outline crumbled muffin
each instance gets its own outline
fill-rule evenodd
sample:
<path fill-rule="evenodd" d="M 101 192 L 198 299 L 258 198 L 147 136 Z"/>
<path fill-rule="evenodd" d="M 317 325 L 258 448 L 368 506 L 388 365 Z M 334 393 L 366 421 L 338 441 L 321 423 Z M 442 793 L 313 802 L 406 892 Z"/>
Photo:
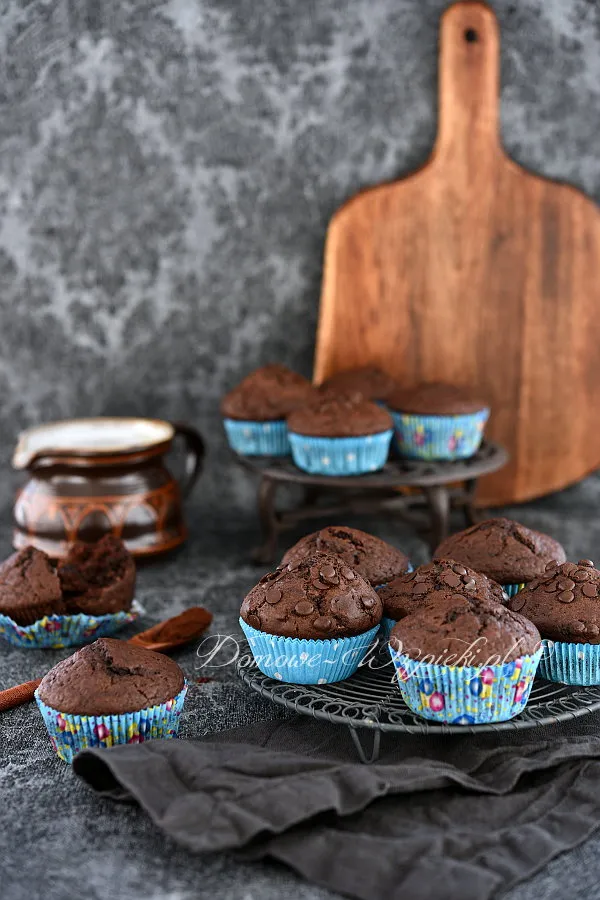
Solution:
<path fill-rule="evenodd" d="M 136 568 L 133 558 L 121 540 L 109 534 L 94 543 L 77 542 L 73 544 L 64 560 L 59 563 L 58 573 L 66 607 L 69 613 L 85 613 L 91 615 L 109 614 L 130 610 L 135 590 Z"/>

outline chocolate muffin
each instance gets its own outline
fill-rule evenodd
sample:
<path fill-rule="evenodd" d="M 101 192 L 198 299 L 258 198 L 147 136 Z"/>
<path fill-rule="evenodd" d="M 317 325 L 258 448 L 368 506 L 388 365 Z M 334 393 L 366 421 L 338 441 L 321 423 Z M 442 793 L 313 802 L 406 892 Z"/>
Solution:
<path fill-rule="evenodd" d="M 265 422 L 285 419 L 296 408 L 307 403 L 317 392 L 307 379 L 280 364 L 270 364 L 257 369 L 244 378 L 242 382 L 225 395 L 221 403 L 221 412 L 224 417 L 235 420 Z"/>
<path fill-rule="evenodd" d="M 121 540 L 110 534 L 95 543 L 76 542 L 70 549 L 65 559 L 59 564 L 58 573 L 66 607 L 69 613 L 84 613 L 96 616 L 130 610 L 134 594 L 136 577 L 136 568 L 133 558 Z"/>
<path fill-rule="evenodd" d="M 438 559 L 421 566 L 414 571 L 397 577 L 378 592 L 383 604 L 384 616 L 398 621 L 411 613 L 416 609 L 451 595 L 455 597 L 462 595 L 469 599 L 476 598 L 478 602 L 497 604 L 503 604 L 508 598 L 500 585 L 483 575 L 451 559 Z"/>
<path fill-rule="evenodd" d="M 541 638 L 536 626 L 527 618 L 498 603 L 489 603 L 483 596 L 478 603 L 477 595 L 468 598 L 464 595 L 451 595 L 419 608 L 399 621 L 392 630 L 390 644 L 396 650 L 413 659 L 421 659 L 427 657 L 438 665 L 461 666 L 488 666 L 513 661 L 521 656 L 534 654 L 539 646 Z"/>
<path fill-rule="evenodd" d="M 557 641 L 600 644 L 600 572 L 590 560 L 580 560 L 578 564 L 566 562 L 560 565 L 549 563 L 544 573 L 533 579 L 517 594 L 509 600 L 508 605 L 510 609 L 525 616 L 535 624 L 543 637 Z"/>
<path fill-rule="evenodd" d="M 84 647 L 52 668 L 42 680 L 38 689 L 38 697 L 50 707 L 63 713 L 90 716 L 109 716 L 132 712 L 164 703 L 177 695 L 184 687 L 184 675 L 179 666 L 167 656 L 121 641 L 109 638 L 102 638 Z"/>
<path fill-rule="evenodd" d="M 357 572 L 373 586 L 379 586 L 408 571 L 410 565 L 409 558 L 400 550 L 374 536 L 357 529 L 340 526 L 328 526 L 320 530 L 305 536 L 287 550 L 282 559 L 281 566 L 293 563 L 316 553 L 324 553 L 336 556 Z"/>
<path fill-rule="evenodd" d="M 373 400 L 385 400 L 396 388 L 396 383 L 392 377 L 378 368 L 373 366 L 352 369 L 339 372 L 327 379 L 320 385 L 319 390 L 324 392 L 359 393 L 366 399 Z"/>
<path fill-rule="evenodd" d="M 378 405 L 358 394 L 348 395 L 340 395 L 324 394 L 291 413 L 287 418 L 288 430 L 297 434 L 320 437 L 353 437 L 377 434 L 392 428 L 392 420 L 388 413 Z"/>
<path fill-rule="evenodd" d="M 386 403 L 392 414 L 396 430 L 397 447 L 401 456 L 413 459 L 448 461 L 471 458 L 479 450 L 490 411 L 485 402 L 466 389 L 440 383 L 431 383 L 412 388 L 399 388 L 387 398 Z"/>
<path fill-rule="evenodd" d="M 306 639 L 324 639 L 350 637 L 364 633 L 377 625 L 381 621 L 382 605 L 376 592 L 362 576 L 338 557 L 316 552 L 312 555 L 280 567 L 264 576 L 245 598 L 241 608 L 241 618 L 253 628 L 273 635 Z"/>
<path fill-rule="evenodd" d="M 412 388 L 398 387 L 387 396 L 387 405 L 394 410 L 403 413 L 418 415 L 450 416 L 467 414 L 477 412 L 485 408 L 487 404 L 467 389 L 443 383 L 426 383 Z"/>
<path fill-rule="evenodd" d="M 33 547 L 27 547 L 13 554 L 0 565 L 0 613 L 9 617 L 20 626 L 28 626 L 45 616 L 60 615 L 66 611 L 62 596 L 61 587 L 55 568 L 45 553 Z"/>
<path fill-rule="evenodd" d="M 501 584 L 525 584 L 543 573 L 550 560 L 561 564 L 566 558 L 564 548 L 553 538 L 505 518 L 497 518 L 487 520 L 446 538 L 435 550 L 434 558 L 451 558 L 484 574 Z"/>

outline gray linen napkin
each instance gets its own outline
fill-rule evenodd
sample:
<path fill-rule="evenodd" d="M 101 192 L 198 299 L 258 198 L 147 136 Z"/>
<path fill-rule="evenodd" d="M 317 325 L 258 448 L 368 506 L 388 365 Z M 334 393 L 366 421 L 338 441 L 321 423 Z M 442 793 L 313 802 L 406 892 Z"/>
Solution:
<path fill-rule="evenodd" d="M 359 764 L 347 730 L 299 716 L 222 732 L 197 741 L 158 741 L 83 752 L 74 761 L 74 771 L 98 792 L 119 800 L 135 799 L 162 831 L 195 852 L 237 849 L 250 858 L 272 857 L 285 863 L 311 881 L 361 900 L 379 896 L 392 900 L 481 900 L 495 896 L 530 876 L 556 855 L 582 842 L 600 822 L 600 718 L 596 713 L 563 726 L 455 737 L 383 736 L 381 760 L 369 766 Z"/>

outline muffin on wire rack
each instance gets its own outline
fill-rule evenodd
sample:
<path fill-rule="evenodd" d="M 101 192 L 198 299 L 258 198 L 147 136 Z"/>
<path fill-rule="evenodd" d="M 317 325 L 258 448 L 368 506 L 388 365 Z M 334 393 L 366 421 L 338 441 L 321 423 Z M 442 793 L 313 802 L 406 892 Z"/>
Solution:
<path fill-rule="evenodd" d="M 339 558 L 328 554 L 316 553 L 280 567 L 264 576 L 243 601 L 240 616 L 240 625 L 248 641 L 257 666 L 265 674 L 278 680 L 302 684 L 319 684 L 341 681 L 354 673 L 377 634 L 382 613 L 382 604 L 377 593 L 363 577 Z"/>
<path fill-rule="evenodd" d="M 509 600 L 509 608 L 525 616 L 535 624 L 545 641 L 545 651 L 540 664 L 540 675 L 552 681 L 584 686 L 600 684 L 600 572 L 589 559 L 582 559 L 577 564 L 566 562 L 560 565 L 550 562 L 544 572 L 529 583 Z"/>
<path fill-rule="evenodd" d="M 462 595 L 448 596 L 419 608 L 399 621 L 392 629 L 389 646 L 400 691 L 409 708 L 420 716 L 440 722 L 465 725 L 505 721 L 519 714 L 526 705 L 543 650 L 539 632 L 533 623 L 499 603 L 491 603 Z"/>

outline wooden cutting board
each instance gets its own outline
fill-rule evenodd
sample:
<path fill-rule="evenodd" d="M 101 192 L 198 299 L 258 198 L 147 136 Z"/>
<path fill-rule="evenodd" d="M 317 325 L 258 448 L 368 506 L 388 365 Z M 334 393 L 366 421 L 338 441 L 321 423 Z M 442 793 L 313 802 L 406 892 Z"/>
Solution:
<path fill-rule="evenodd" d="M 379 364 L 406 385 L 435 379 L 472 387 L 490 401 L 493 410 L 487 434 L 510 449 L 510 465 L 482 481 L 478 502 L 492 505 L 525 500 L 565 487 L 600 466 L 600 429 L 595 419 L 600 410 L 600 210 L 577 189 L 530 174 L 508 158 L 501 145 L 498 130 L 499 84 L 499 34 L 494 13 L 482 3 L 467 2 L 454 4 L 441 16 L 438 133 L 432 156 L 422 168 L 404 179 L 364 191 L 347 202 L 332 218 L 327 235 L 314 379 L 319 382 L 339 370 L 369 363 Z"/>

